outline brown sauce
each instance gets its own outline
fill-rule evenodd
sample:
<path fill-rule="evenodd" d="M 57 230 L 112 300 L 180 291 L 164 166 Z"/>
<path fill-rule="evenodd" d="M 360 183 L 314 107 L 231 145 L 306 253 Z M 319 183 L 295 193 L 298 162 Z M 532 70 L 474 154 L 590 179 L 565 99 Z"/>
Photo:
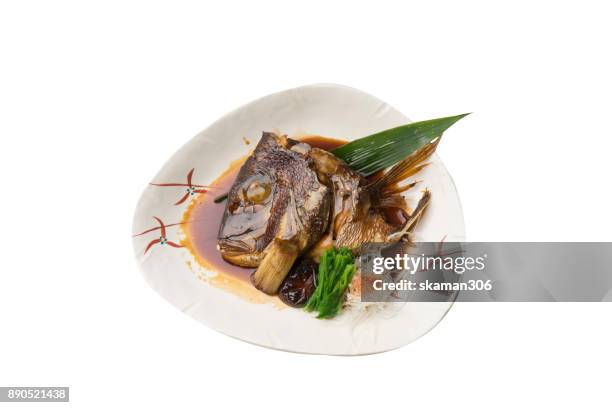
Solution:
<path fill-rule="evenodd" d="M 225 261 L 221 256 L 217 248 L 217 237 L 226 202 L 215 203 L 214 200 L 218 197 L 229 191 L 235 180 L 240 169 L 246 157 L 233 162 L 228 169 L 210 184 L 211 190 L 198 196 L 190 205 L 183 218 L 183 231 L 186 237 L 183 243 L 191 252 L 200 266 L 212 271 L 224 274 L 229 279 L 237 279 L 250 285 L 249 278 L 254 269 L 236 266 Z M 331 150 L 347 143 L 347 141 L 319 136 L 304 136 L 297 139 L 312 146 L 326 150 Z"/>
<path fill-rule="evenodd" d="M 297 140 L 308 144 L 314 147 L 329 151 L 344 145 L 348 143 L 348 141 L 337 139 L 320 136 L 314 135 L 310 135 L 301 137 L 297 138 Z"/>
<path fill-rule="evenodd" d="M 211 190 L 197 197 L 190 205 L 184 217 L 183 229 L 187 238 L 185 242 L 199 264 L 211 270 L 225 273 L 243 279 L 247 279 L 253 269 L 239 267 L 225 261 L 217 249 L 217 236 L 225 207 L 225 201 L 214 203 L 215 199 L 229 191 L 244 161 L 243 158 L 230 166 L 223 174 L 210 184 Z"/>

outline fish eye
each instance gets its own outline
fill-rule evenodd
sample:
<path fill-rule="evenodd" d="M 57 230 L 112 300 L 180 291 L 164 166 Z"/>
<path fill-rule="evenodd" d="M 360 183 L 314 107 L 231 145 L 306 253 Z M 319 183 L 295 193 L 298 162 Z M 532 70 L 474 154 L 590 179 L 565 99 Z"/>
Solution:
<path fill-rule="evenodd" d="M 272 185 L 268 182 L 257 180 L 253 180 L 244 191 L 244 196 L 248 202 L 256 204 L 263 203 L 270 195 L 272 190 L 271 186 Z"/>

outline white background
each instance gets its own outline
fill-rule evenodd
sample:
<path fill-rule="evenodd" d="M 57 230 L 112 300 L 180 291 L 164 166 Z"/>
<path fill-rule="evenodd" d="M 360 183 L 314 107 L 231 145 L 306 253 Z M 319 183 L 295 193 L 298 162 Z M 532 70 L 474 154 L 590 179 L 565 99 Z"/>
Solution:
<path fill-rule="evenodd" d="M 611 304 L 457 304 L 435 330 L 411 345 L 384 354 L 352 358 L 298 355 L 268 350 L 227 338 L 189 319 L 160 298 L 140 276 L 132 256 L 131 219 L 140 192 L 162 164 L 184 142 L 227 111 L 263 95 L 291 87 L 320 82 L 333 82 L 352 86 L 378 96 L 416 120 L 474 111 L 447 133 L 438 151 L 455 180 L 462 200 L 469 240 L 609 241 L 611 227 L 611 101 L 610 13 L 605 2 L 411 2 L 258 1 L 241 2 L 4 1 L 0 7 L 0 171 L 2 214 L 0 292 L 0 385 L 70 386 L 72 406 L 283 406 L 296 407 L 373 406 L 610 406 Z"/>

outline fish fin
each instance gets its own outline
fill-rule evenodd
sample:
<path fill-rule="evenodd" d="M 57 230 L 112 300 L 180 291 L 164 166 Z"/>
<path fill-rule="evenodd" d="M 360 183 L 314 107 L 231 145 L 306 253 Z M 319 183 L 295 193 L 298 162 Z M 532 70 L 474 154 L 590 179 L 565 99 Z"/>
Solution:
<path fill-rule="evenodd" d="M 298 256 L 299 252 L 295 246 L 285 241 L 275 239 L 270 245 L 265 256 L 257 269 L 251 276 L 251 280 L 254 286 L 261 291 L 269 295 L 275 295 L 282 282 L 289 272 Z"/>
<path fill-rule="evenodd" d="M 423 194 L 413 212 L 409 216 L 407 221 L 400 231 L 396 232 L 392 234 L 387 237 L 387 242 L 396 242 L 406 235 L 409 235 L 423 215 L 426 209 L 431 201 L 431 195 L 430 191 L 426 189 Z"/>
<path fill-rule="evenodd" d="M 422 181 L 415 181 L 406 185 L 400 186 L 394 185 L 396 186 L 390 186 L 384 189 L 385 193 L 394 194 L 398 194 L 406 191 L 411 189 L 421 182 Z"/>
<path fill-rule="evenodd" d="M 407 222 L 407 230 L 412 230 L 414 227 L 422 217 L 431 200 L 431 195 L 430 191 L 426 189 L 420 199 L 415 210 L 411 213 Z M 406 226 L 403 227 L 406 228 Z"/>
<path fill-rule="evenodd" d="M 424 163 L 435 151 L 440 139 L 439 137 L 432 142 L 420 148 L 404 159 L 390 168 L 387 172 L 373 182 L 369 187 L 377 194 L 385 194 L 385 191 L 397 193 L 398 188 L 396 184 L 417 173 L 430 163 Z"/>

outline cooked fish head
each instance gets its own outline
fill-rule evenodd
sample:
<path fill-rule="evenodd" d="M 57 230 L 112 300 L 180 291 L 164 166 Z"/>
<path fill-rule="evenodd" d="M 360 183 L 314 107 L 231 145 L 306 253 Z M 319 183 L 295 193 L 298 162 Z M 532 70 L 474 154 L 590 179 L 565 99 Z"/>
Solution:
<path fill-rule="evenodd" d="M 310 147 L 304 144 L 273 133 L 264 132 L 260 141 L 252 154 L 242 167 L 229 193 L 224 214 L 218 236 L 218 247 L 224 259 L 234 264 L 247 267 L 258 267 L 270 249 L 296 257 L 319 240 L 327 228 L 331 203 L 330 189 L 319 181 L 313 161 L 309 155 Z"/>

